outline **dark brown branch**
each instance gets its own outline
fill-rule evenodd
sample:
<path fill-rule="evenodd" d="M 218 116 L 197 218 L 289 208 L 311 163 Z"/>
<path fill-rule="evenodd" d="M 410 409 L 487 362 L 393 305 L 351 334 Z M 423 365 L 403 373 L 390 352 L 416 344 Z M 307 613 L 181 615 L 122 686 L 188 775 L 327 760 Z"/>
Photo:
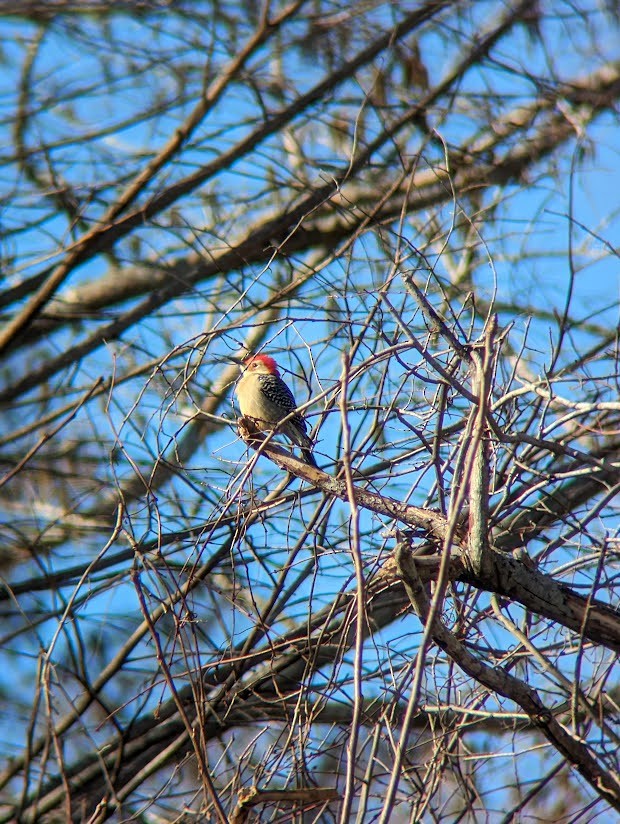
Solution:
<path fill-rule="evenodd" d="M 431 628 L 431 634 L 436 644 L 447 653 L 467 675 L 494 692 L 513 701 L 527 713 L 532 722 L 563 757 L 576 768 L 588 782 L 596 793 L 616 809 L 620 811 L 620 779 L 615 771 L 603 768 L 587 745 L 560 725 L 549 709 L 544 704 L 534 689 L 502 668 L 489 666 L 469 652 L 463 644 L 437 618 Z M 419 577 L 415 559 L 406 550 L 400 542 L 396 560 L 397 569 L 402 578 L 412 605 L 423 621 L 429 617 L 429 606 L 423 587 L 419 585 Z"/>

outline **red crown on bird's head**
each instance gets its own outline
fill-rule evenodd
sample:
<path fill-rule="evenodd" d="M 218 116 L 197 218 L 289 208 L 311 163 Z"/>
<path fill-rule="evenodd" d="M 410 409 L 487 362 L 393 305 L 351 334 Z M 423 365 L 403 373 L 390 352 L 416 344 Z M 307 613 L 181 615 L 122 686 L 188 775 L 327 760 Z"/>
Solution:
<path fill-rule="evenodd" d="M 279 372 L 276 361 L 270 356 L 262 354 L 257 354 L 259 355 L 250 356 L 243 361 L 243 365 L 246 370 L 251 368 L 253 363 L 262 363 L 272 374 L 279 375 Z"/>

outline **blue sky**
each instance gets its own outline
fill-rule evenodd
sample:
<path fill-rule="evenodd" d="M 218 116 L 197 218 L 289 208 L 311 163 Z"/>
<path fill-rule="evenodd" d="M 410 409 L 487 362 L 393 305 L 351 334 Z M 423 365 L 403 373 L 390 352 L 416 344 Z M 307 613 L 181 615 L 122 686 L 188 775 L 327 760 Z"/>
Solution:
<path fill-rule="evenodd" d="M 617 328 L 620 281 L 618 259 L 620 170 L 617 122 L 609 114 L 598 119 L 560 158 L 553 176 L 535 169 L 526 185 L 488 192 L 486 206 L 498 195 L 494 218 L 479 227 L 485 245 L 476 274 L 478 295 L 522 307 L 522 313 L 500 312 L 500 320 L 515 322 L 510 339 L 516 350 L 525 338 L 533 374 L 541 374 L 550 359 L 550 341 L 558 334 L 554 315 L 563 310 L 570 273 L 569 249 L 574 262 L 573 316 L 584 319 L 584 328 L 575 328 L 565 358 L 589 345 L 593 337 L 585 322 L 609 329 Z M 158 46 L 169 48 L 170 65 L 148 66 L 144 50 L 136 51 L 136 72 L 79 99 L 91 82 L 98 87 L 100 62 L 90 53 L 98 26 L 85 20 L 49 36 L 36 62 L 37 94 L 42 110 L 31 122 L 27 137 L 31 144 L 41 137 L 59 147 L 50 150 L 79 194 L 94 186 L 89 219 L 102 214 L 115 187 L 106 160 L 126 161 L 127 175 L 146 162 L 146 153 L 162 145 L 189 110 L 203 78 L 196 69 L 181 80 L 181 67 L 195 58 L 179 25 L 158 35 Z M 108 482 L 135 476 L 133 461 L 148 464 L 180 436 L 194 399 L 209 388 L 217 357 L 236 350 L 251 322 L 212 342 L 189 394 L 177 398 L 156 370 L 116 389 L 112 398 L 91 403 L 74 432 L 98 437 L 111 460 L 99 470 Z M 313 393 L 336 386 L 342 370 L 340 354 L 350 340 L 346 335 L 330 337 L 329 317 L 307 317 L 306 297 L 341 310 L 343 280 L 352 279 L 348 308 L 354 321 L 351 338 L 361 334 L 369 305 L 385 275 L 378 239 L 368 234 L 358 242 L 351 257 L 334 262 L 312 281 L 269 332 L 275 350 L 293 348 L 304 365 Z M 2 21 L 5 66 L 0 83 L 0 180 L 2 195 L 3 256 L 15 258 L 16 279 L 38 271 L 73 239 L 66 225 L 5 157 L 14 145 L 9 117 L 14 107 L 22 53 L 36 33 L 32 24 Z M 275 139 L 209 183 L 174 214 L 140 229 L 117 249 L 120 262 L 131 261 L 130 244 L 141 243 L 144 257 L 157 263 L 182 257 L 184 248 L 213 248 L 243 234 L 243 220 L 230 207 L 239 192 L 245 193 L 250 217 L 266 207 L 263 177 L 278 144 Z M 208 283 L 160 310 L 153 319 L 127 332 L 122 342 L 110 342 L 83 361 L 75 386 L 86 387 L 96 376 L 167 356 L 176 345 L 181 349 L 166 365 L 166 379 L 181 381 L 209 312 L 203 296 L 212 286 Z M 535 76 L 544 74 L 551 57 L 565 79 L 584 72 L 617 49 L 617 37 L 598 20 L 601 54 L 589 56 L 586 32 L 572 31 L 570 42 L 559 16 L 550 39 L 559 43 L 558 54 L 548 55 L 520 28 L 492 55 L 497 64 L 470 72 L 459 92 L 477 92 L 482 103 L 491 86 L 515 107 L 530 93 L 535 81 L 522 76 L 525 67 Z M 169 531 L 210 516 L 215 499 L 225 500 L 247 453 L 232 429 L 223 429 L 196 453 L 187 472 L 159 497 L 159 510 Z M 236 88 L 200 129 L 200 140 L 151 187 L 151 192 L 216 157 L 258 118 L 251 90 Z M 127 581 L 111 589 L 94 581 L 80 603 L 80 621 L 95 650 L 114 642 L 116 628 L 127 635 L 140 619 L 134 587 Z M 338 504 L 328 550 L 301 588 L 295 609 L 327 602 L 332 593 L 351 579 L 352 567 L 345 549 L 348 539 L 348 507 Z M 31 607 L 54 612 L 29 638 L 11 639 L 4 651 L 26 694 L 32 691 L 37 656 L 57 630 L 57 598 L 41 593 Z M 255 563 L 247 546 L 246 563 L 258 592 L 269 589 L 288 549 L 285 537 L 288 517 L 285 512 L 268 530 L 253 535 L 257 548 L 272 548 L 266 564 Z M 347 161 L 346 153 L 326 144 L 321 126 L 331 108 L 325 104 L 293 129 L 324 163 L 315 167 L 316 181 Z M 422 449 L 402 477 L 376 479 L 387 494 L 407 496 L 423 504 L 433 479 L 420 470 L 427 456 Z M 455 106 L 454 111 L 430 113 L 442 138 L 452 143 L 476 134 L 478 109 Z M 432 81 L 438 81 L 464 45 L 430 33 L 419 41 Z M 116 129 L 138 109 L 154 84 L 165 101 L 186 92 L 188 98 L 151 121 Z M 68 543 L 41 562 L 50 569 L 63 568 L 101 548 L 100 536 L 94 534 L 78 544 Z M 414 399 L 407 411 L 415 426 L 422 426 L 422 379 L 401 385 L 402 367 L 394 361 L 388 372 L 390 388 Z M 134 45 L 144 45 L 153 31 L 123 18 L 112 23 L 122 60 Z M 369 425 L 365 404 L 373 404 L 374 383 L 363 379 L 355 386 L 351 421 L 364 435 Z M 318 79 L 316 66 L 295 53 L 284 58 L 299 88 L 310 88 Z M 318 453 L 335 458 L 340 436 L 339 413 L 334 412 L 320 430 Z M 271 273 L 286 270 L 286 261 L 275 260 L 270 271 L 243 271 L 243 278 L 256 277 L 245 304 L 264 298 Z M 68 291 L 107 272 L 111 261 L 96 257 L 76 272 L 65 287 Z M 156 534 L 159 525 L 140 503 L 131 517 L 135 537 Z M 254 621 L 239 611 L 232 624 L 213 631 L 216 656 L 229 628 L 238 639 Z M 390 547 L 376 518 L 364 515 L 362 527 L 381 538 L 368 544 L 368 558 Z M 292 371 L 298 401 L 308 396 L 296 358 L 283 356 L 282 365 Z M 169 560 L 190 563 L 209 548 L 188 542 Z M 22 733 L 11 716 L 1 719 L 3 741 L 20 744 Z M 262 462 L 253 483 L 261 495 L 272 486 L 274 478 Z M 58 109 L 45 103 L 54 88 L 78 95 Z M 437 221 L 447 237 L 455 207 L 452 202 L 437 210 Z M 369 78 L 363 77 L 345 87 L 354 99 L 347 113 L 360 112 L 359 90 Z M 111 133 L 91 142 L 82 138 L 94 124 L 111 126 Z M 75 340 L 73 327 L 56 336 L 51 345 L 60 350 Z M 386 429 L 394 440 L 411 434 L 393 418 Z M 420 631 L 416 618 L 409 619 L 405 647 Z M 406 223 L 407 240 L 419 244 L 418 226 Z M 307 547 L 295 561 L 295 569 L 314 557 Z M 400 626 L 382 640 L 398 648 Z M 315 372 L 307 366 L 305 341 L 313 348 Z M 147 642 L 139 648 L 148 670 L 152 650 Z M 12 365 L 15 371 L 30 365 L 21 353 Z M 470 14 L 484 17 L 489 4 L 479 3 Z M 423 158 L 430 166 L 440 155 L 435 147 Z M 412 326 L 424 333 L 424 325 L 412 309 Z M 402 361 L 416 366 L 420 359 L 412 350 Z M 156 593 L 157 575 L 144 574 Z M 310 422 L 317 421 L 321 405 L 310 411 Z M 437 272 L 441 275 L 446 259 L 436 257 Z M 454 252 L 458 258 L 460 239 L 453 232 Z M 25 228 L 35 217 L 45 218 L 37 227 Z M 393 321 L 386 315 L 384 331 L 393 331 Z M 284 166 L 280 174 L 289 181 L 293 172 Z M 242 273 L 230 277 L 235 287 L 242 280 Z M 267 71 L 265 55 L 255 69 Z M 532 310 L 548 313 L 532 321 Z M 221 411 L 233 418 L 232 406 Z M 573 172 L 570 166 L 583 149 Z"/>

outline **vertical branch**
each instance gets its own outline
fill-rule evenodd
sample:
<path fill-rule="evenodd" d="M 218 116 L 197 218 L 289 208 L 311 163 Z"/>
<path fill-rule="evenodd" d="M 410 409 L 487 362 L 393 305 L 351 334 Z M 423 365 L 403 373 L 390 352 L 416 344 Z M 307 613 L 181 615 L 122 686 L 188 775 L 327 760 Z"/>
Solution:
<path fill-rule="evenodd" d="M 400 781 L 403 761 L 404 760 L 412 722 L 419 706 L 419 698 L 424 670 L 424 662 L 431 640 L 430 608 L 426 591 L 411 557 L 411 549 L 406 535 L 402 533 L 397 536 L 395 551 L 395 560 L 398 573 L 402 579 L 409 599 L 426 630 L 416 656 L 414 677 L 405 715 L 402 722 L 399 741 L 395 751 L 389 785 L 385 796 L 379 824 L 388 824 L 392 814 L 395 796 Z"/>
<path fill-rule="evenodd" d="M 347 406 L 347 393 L 350 364 L 348 354 L 344 352 L 342 358 L 341 396 L 340 403 L 343 437 L 343 468 L 348 500 L 351 512 L 351 552 L 355 569 L 357 587 L 356 596 L 356 626 L 353 681 L 354 691 L 354 702 L 350 728 L 350 734 L 347 748 L 348 752 L 345 792 L 340 817 L 340 821 L 344 824 L 350 820 L 352 802 L 355 795 L 355 775 L 357 763 L 357 751 L 359 727 L 361 720 L 363 696 L 363 680 L 362 665 L 363 661 L 364 621 L 366 612 L 365 587 L 362 558 L 360 552 L 359 513 L 354 490 L 350 459 L 351 455 L 351 434 Z"/>
<path fill-rule="evenodd" d="M 471 467 L 469 486 L 470 494 L 469 533 L 469 560 L 475 573 L 480 571 L 489 547 L 488 534 L 488 504 L 490 483 L 488 429 L 487 419 L 494 361 L 495 334 L 497 329 L 497 320 L 494 316 L 486 330 L 482 358 L 478 352 L 473 353 L 474 380 L 478 402 L 476 418 L 469 447 L 468 463 Z"/>

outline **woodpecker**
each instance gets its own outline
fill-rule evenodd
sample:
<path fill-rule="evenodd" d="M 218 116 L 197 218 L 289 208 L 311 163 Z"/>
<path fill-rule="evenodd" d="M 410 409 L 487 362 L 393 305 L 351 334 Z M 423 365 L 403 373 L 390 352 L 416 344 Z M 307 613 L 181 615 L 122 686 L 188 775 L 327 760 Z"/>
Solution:
<path fill-rule="evenodd" d="M 260 429 L 278 429 L 300 448 L 305 461 L 312 466 L 317 467 L 312 451 L 313 443 L 306 432 L 306 421 L 301 413 L 297 413 L 284 422 L 280 428 L 276 426 L 296 409 L 297 405 L 292 392 L 280 376 L 276 361 L 269 356 L 260 354 L 246 358 L 241 365 L 242 376 L 235 388 L 241 414 L 254 420 Z"/>

